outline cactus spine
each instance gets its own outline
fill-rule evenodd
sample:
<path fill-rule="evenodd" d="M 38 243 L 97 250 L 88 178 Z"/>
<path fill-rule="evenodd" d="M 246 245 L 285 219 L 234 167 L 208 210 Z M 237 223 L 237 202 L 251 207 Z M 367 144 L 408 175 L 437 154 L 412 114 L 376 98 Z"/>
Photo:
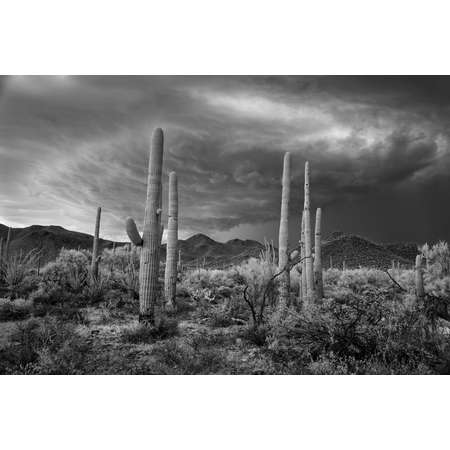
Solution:
<path fill-rule="evenodd" d="M 415 281 L 416 295 L 416 299 L 419 301 L 424 299 L 425 295 L 423 280 L 422 259 L 422 255 L 417 255 L 416 257 L 415 270 Z"/>
<path fill-rule="evenodd" d="M 309 164 L 308 160 L 305 164 L 305 172 L 304 195 L 304 212 L 305 254 L 306 283 L 307 295 L 307 300 L 309 301 L 313 299 L 314 283 L 313 272 L 312 249 L 311 227 L 310 212 L 310 173 Z"/>
<path fill-rule="evenodd" d="M 290 153 L 288 152 L 284 154 L 282 184 L 282 191 L 281 208 L 279 234 L 279 247 L 278 270 L 280 271 L 284 269 L 288 262 L 289 255 L 288 254 L 288 229 L 289 209 L 290 187 Z M 289 271 L 285 271 L 280 276 L 280 289 L 279 287 L 280 303 L 283 305 L 289 305 L 290 276 Z"/>
<path fill-rule="evenodd" d="M 323 298 L 323 279 L 322 266 L 321 243 L 321 208 L 317 208 L 316 212 L 315 233 L 315 246 L 314 267 L 315 289 L 317 299 L 320 300 Z"/>
<path fill-rule="evenodd" d="M 97 211 L 95 229 L 93 244 L 92 256 L 91 269 L 91 273 L 92 277 L 97 278 L 98 276 L 99 256 L 98 254 L 99 240 L 100 221 L 101 217 L 101 207 L 97 207 Z"/>
<path fill-rule="evenodd" d="M 144 227 L 142 239 L 139 234 L 135 222 L 130 218 L 127 219 L 126 227 L 129 238 L 136 246 L 142 246 L 140 258 L 140 269 L 139 274 L 140 288 L 139 292 L 140 306 L 140 313 L 139 317 L 140 321 L 149 324 L 154 324 L 155 320 L 155 311 L 158 293 L 159 253 L 161 238 L 161 209 L 160 204 L 162 184 L 161 181 L 162 175 L 163 153 L 163 131 L 159 128 L 153 132 L 150 154 L 148 173 L 146 206 L 145 208 Z"/>
<path fill-rule="evenodd" d="M 177 273 L 178 253 L 178 195 L 177 176 L 175 172 L 171 172 L 169 176 L 169 195 L 168 218 L 167 245 L 165 275 L 165 294 L 166 308 L 172 309 L 175 305 Z"/>

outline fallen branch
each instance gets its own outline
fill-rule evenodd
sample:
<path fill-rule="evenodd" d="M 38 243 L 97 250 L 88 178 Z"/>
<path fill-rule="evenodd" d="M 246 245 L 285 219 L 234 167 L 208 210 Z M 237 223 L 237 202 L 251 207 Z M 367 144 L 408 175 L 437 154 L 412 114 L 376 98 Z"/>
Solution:
<path fill-rule="evenodd" d="M 389 277 L 394 284 L 404 292 L 407 292 L 407 290 L 400 285 L 391 275 L 388 270 L 385 270 L 385 272 Z"/>

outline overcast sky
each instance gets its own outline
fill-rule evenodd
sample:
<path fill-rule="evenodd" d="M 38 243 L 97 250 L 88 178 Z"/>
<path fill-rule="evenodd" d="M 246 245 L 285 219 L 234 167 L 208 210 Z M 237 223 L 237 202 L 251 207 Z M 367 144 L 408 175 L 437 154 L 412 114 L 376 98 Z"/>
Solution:
<path fill-rule="evenodd" d="M 96 207 L 103 206 L 102 237 L 125 240 L 124 221 L 130 214 L 141 225 L 144 213 L 149 141 L 154 127 L 162 127 L 165 133 L 164 174 L 165 197 L 169 171 L 175 170 L 179 176 L 181 238 L 200 231 L 222 241 L 237 237 L 261 240 L 276 238 L 280 209 L 282 159 L 285 151 L 292 152 L 291 241 L 297 240 L 302 205 L 304 161 L 308 159 L 311 165 L 312 207 L 323 207 L 324 233 L 338 230 L 360 234 L 379 241 L 427 241 L 450 238 L 450 77 L 163 77 L 103 76 L 99 77 L 15 76 L 0 79 L 0 223 L 15 226 L 53 224 L 88 233 L 93 233 Z"/>

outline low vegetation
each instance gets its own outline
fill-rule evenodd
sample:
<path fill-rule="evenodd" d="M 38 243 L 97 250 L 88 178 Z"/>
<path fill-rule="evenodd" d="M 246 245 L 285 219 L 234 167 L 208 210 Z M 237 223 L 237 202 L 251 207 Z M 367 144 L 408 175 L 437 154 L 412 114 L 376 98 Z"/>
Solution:
<path fill-rule="evenodd" d="M 88 373 L 163 374 L 450 374 L 450 331 L 449 320 L 450 278 L 448 267 L 450 256 L 446 243 L 420 249 L 425 259 L 423 274 L 426 296 L 422 303 L 415 300 L 415 270 L 394 268 L 388 271 L 368 268 L 346 270 L 330 269 L 324 271 L 324 300 L 305 308 L 298 300 L 298 272 L 291 271 L 290 304 L 282 308 L 278 304 L 278 282 L 269 283 L 277 269 L 273 259 L 266 254 L 225 270 L 198 269 L 179 273 L 175 310 L 161 315 L 162 319 L 150 327 L 138 323 L 138 256 L 127 248 L 103 251 L 98 278 L 89 277 L 89 251 L 63 250 L 55 261 L 37 271 L 29 261 L 22 260 L 23 267 L 13 269 L 18 273 L 13 291 L 7 278 L 0 279 L 4 299 L 0 300 L 0 372 L 6 374 L 84 374 Z M 24 293 L 19 299 L 16 292 Z"/>

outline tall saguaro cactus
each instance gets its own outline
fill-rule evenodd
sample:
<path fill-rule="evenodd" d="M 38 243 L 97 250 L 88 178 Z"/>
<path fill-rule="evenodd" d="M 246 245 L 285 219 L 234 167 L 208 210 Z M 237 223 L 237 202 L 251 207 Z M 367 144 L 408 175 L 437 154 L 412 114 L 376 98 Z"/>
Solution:
<path fill-rule="evenodd" d="M 289 241 L 288 236 L 289 203 L 290 195 L 290 153 L 288 152 L 284 154 L 282 184 L 282 189 L 281 208 L 279 234 L 279 248 L 278 267 L 279 271 L 283 270 L 287 264 L 289 259 L 288 250 Z M 279 292 L 281 304 L 285 305 L 289 304 L 290 277 L 289 271 L 285 271 L 280 276 L 280 285 Z"/>
<path fill-rule="evenodd" d="M 91 269 L 91 273 L 92 277 L 96 278 L 98 277 L 99 255 L 98 256 L 99 238 L 100 223 L 101 215 L 101 207 L 97 207 L 97 211 L 95 229 L 93 244 L 92 256 Z"/>
<path fill-rule="evenodd" d="M 321 238 L 321 218 L 322 214 L 321 212 L 321 208 L 317 208 L 316 213 L 315 231 L 314 262 L 314 274 L 315 288 L 316 298 L 320 300 L 323 298 L 323 275 L 322 271 Z"/>
<path fill-rule="evenodd" d="M 145 211 L 143 237 L 140 236 L 133 218 L 127 218 L 126 229 L 129 237 L 133 244 L 137 246 L 142 246 L 140 258 L 140 270 L 139 274 L 140 288 L 139 292 L 140 306 L 140 314 L 139 318 L 141 322 L 152 324 L 155 322 L 155 311 L 158 293 L 159 251 L 161 239 L 161 208 L 160 202 L 162 185 L 161 181 L 162 177 L 163 151 L 163 130 L 159 128 L 153 132 L 149 162 L 147 188 L 147 194 Z"/>
<path fill-rule="evenodd" d="M 166 308 L 171 310 L 175 306 L 176 286 L 177 277 L 178 251 L 178 193 L 177 176 L 175 172 L 171 172 L 169 176 L 169 195 L 168 218 L 167 243 L 165 277 L 165 294 Z"/>
<path fill-rule="evenodd" d="M 307 298 L 307 294 L 306 273 L 305 248 L 305 241 L 304 222 L 305 224 L 304 217 L 304 212 L 302 213 L 301 234 L 301 242 L 300 240 L 301 248 L 301 271 L 300 296 L 302 300 L 306 302 Z"/>
<path fill-rule="evenodd" d="M 310 172 L 309 163 L 308 160 L 305 164 L 304 196 L 304 222 L 305 244 L 305 257 L 306 279 L 307 297 L 309 301 L 313 298 L 314 286 L 313 270 L 312 251 L 311 223 L 310 214 Z"/>
<path fill-rule="evenodd" d="M 4 251 L 4 260 L 7 261 L 9 256 L 10 245 L 12 232 L 11 227 L 9 227 L 5 246 Z"/>
<path fill-rule="evenodd" d="M 416 256 L 415 267 L 415 282 L 416 298 L 419 302 L 421 299 L 422 301 L 425 296 L 424 286 L 423 281 L 422 257 L 422 255 L 418 255 Z"/>

